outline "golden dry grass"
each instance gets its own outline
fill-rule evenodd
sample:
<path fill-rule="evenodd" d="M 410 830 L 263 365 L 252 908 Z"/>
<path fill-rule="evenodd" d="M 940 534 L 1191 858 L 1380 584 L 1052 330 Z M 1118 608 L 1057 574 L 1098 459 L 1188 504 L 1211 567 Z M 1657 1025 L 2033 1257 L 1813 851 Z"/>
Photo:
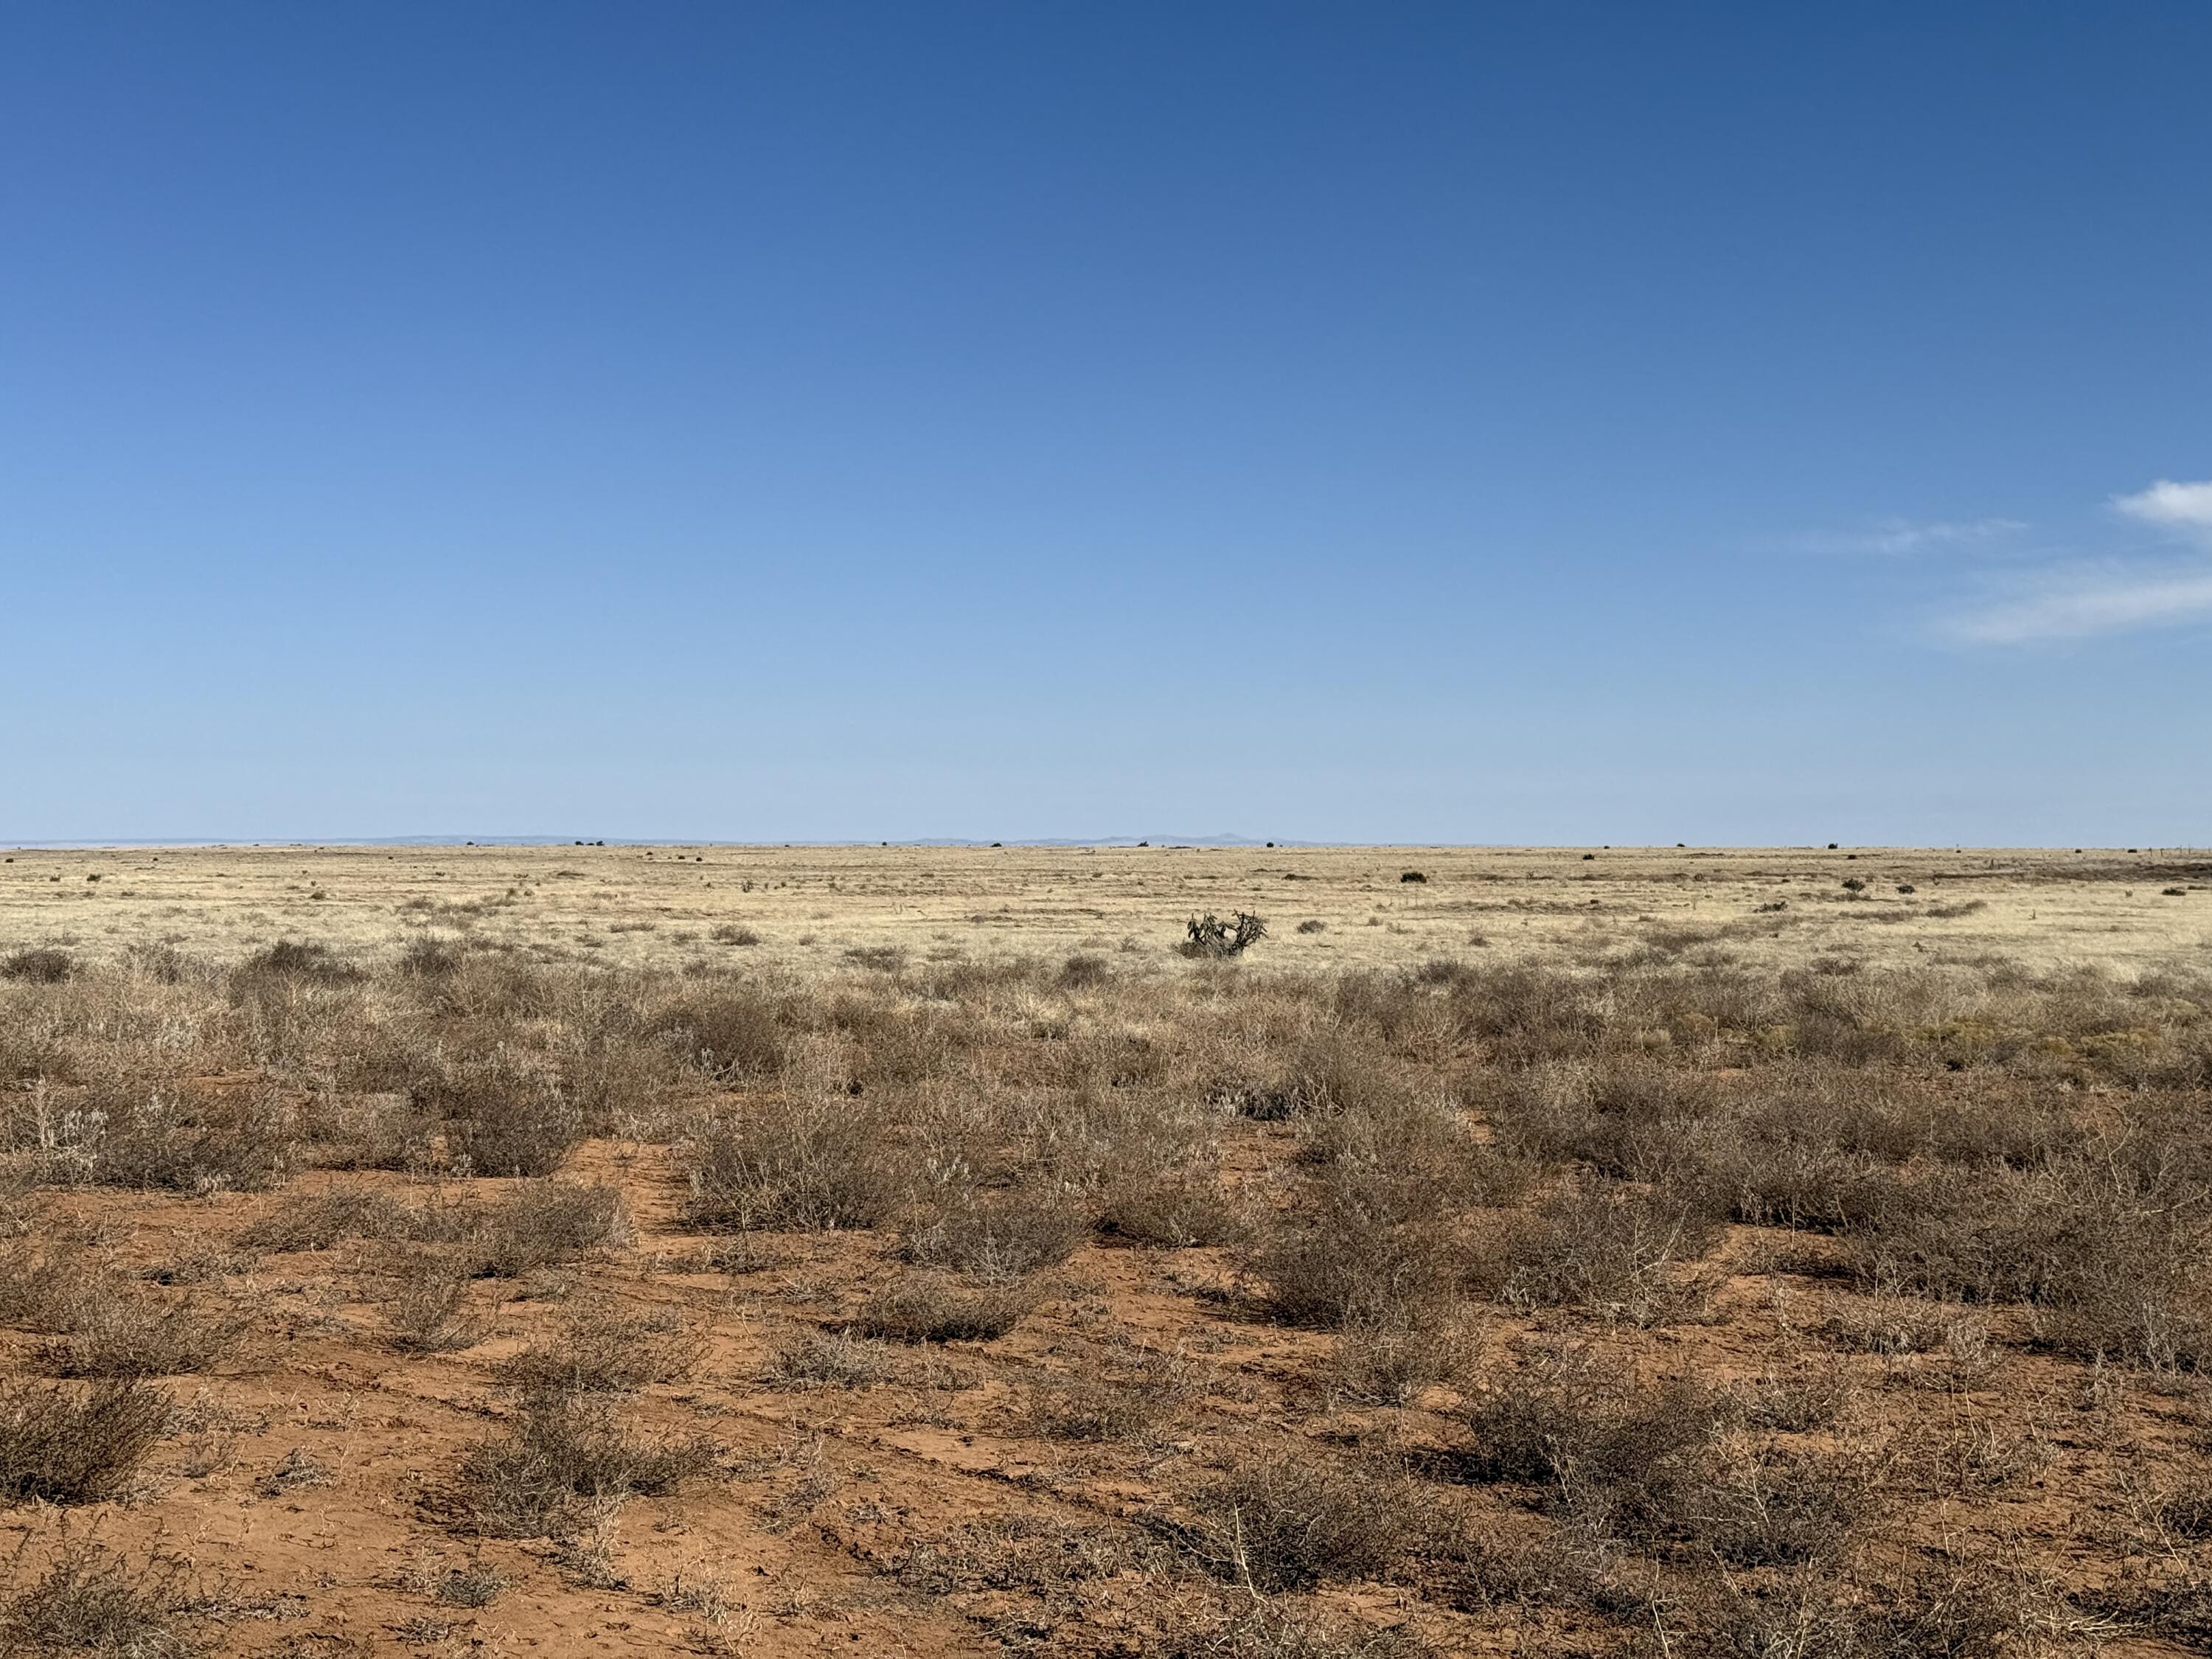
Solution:
<path fill-rule="evenodd" d="M 1182 921 L 1200 911 L 1255 910 L 1270 922 L 1265 963 L 1286 969 L 1389 967 L 1434 954 L 1589 959 L 1650 930 L 1726 931 L 1730 951 L 1773 964 L 1837 950 L 1874 960 L 1993 953 L 2036 968 L 2069 963 L 2135 971 L 2212 945 L 2207 854 L 2184 850 L 1783 849 L 700 848 L 251 848 L 16 851 L 0 869 L 0 940 L 107 951 L 156 941 L 231 960 L 286 937 L 310 937 L 349 951 L 383 951 L 426 933 L 627 966 L 744 962 L 814 975 L 846 966 L 846 951 L 892 948 L 919 960 L 955 953 L 985 959 L 1113 952 L 1117 969 L 1171 970 Z M 715 930 L 751 932 L 757 945 L 718 941 Z M 1863 897 L 1846 899 L 1844 880 L 1864 881 Z"/>

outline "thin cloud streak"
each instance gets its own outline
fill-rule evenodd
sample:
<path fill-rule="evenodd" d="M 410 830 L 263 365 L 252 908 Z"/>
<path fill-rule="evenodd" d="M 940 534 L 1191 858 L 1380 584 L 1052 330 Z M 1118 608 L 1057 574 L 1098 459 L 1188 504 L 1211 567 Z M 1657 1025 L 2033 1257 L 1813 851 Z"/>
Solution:
<path fill-rule="evenodd" d="M 2040 592 L 1952 619 L 1945 629 L 1953 638 L 1972 643 L 2002 645 L 2084 637 L 2129 629 L 2178 624 L 2212 615 L 2212 571 L 2197 570 L 2154 576 L 2135 571 L 2112 570 L 2098 575 L 2083 574 L 2054 579 Z"/>
<path fill-rule="evenodd" d="M 1898 556 L 1985 543 L 2021 532 L 2027 527 L 2023 522 L 2002 518 L 1989 518 L 1969 521 L 1917 523 L 1901 520 L 1885 520 L 1864 532 L 1817 532 L 1801 538 L 1801 544 L 1808 552 L 1872 555 Z"/>
<path fill-rule="evenodd" d="M 1937 623 L 1937 632 L 1959 642 L 2003 646 L 2081 638 L 2131 629 L 2179 625 L 2212 617 L 2212 564 L 2201 557 L 2154 563 L 2118 560 L 2051 568 L 1978 608 L 1951 616 Z M 2167 532 L 2167 539 L 2195 544 L 2212 553 L 2212 482 L 2160 481 L 2145 490 L 2112 496 L 2107 505 L 2118 513 Z"/>

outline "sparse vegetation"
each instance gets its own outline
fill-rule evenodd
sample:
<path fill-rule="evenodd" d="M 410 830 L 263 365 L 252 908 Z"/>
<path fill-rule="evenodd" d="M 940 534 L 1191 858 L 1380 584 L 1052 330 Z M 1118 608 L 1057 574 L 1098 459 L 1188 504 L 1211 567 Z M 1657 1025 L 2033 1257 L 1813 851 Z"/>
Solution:
<path fill-rule="evenodd" d="M 0 1607 L 5 1652 L 361 1652 L 356 1638 L 454 1644 L 477 1618 L 620 1622 L 655 1650 L 774 1651 L 788 1624 L 894 1647 L 1394 1659 L 1458 1650 L 1837 1659 L 2057 1655 L 2111 1639 L 2186 1651 L 2212 1626 L 2212 1526 L 2202 1395 L 2212 1348 L 2212 979 L 2187 955 L 2102 969 L 2008 957 L 2028 890 L 1972 860 L 1863 853 L 1854 890 L 1815 861 L 1722 884 L 1718 854 L 1542 855 L 1542 879 L 1514 887 L 1473 853 L 1423 852 L 1438 899 L 1399 897 L 1377 854 L 1158 853 L 1146 921 L 1123 921 L 1105 856 L 1071 870 L 1048 944 L 1029 914 L 961 893 L 969 929 L 898 922 L 767 850 L 641 905 L 640 850 L 571 848 L 560 872 L 502 848 L 495 880 L 444 876 L 380 938 L 341 931 L 357 877 L 316 870 L 224 948 L 23 923 L 0 972 L 0 1503 L 24 1540 Z M 176 1559 L 193 1506 L 330 1547 L 353 1632 L 325 1619 L 313 1579 L 206 1583 Z M 1158 930 L 1283 878 L 1328 947 L 1179 959 Z M 2179 860 L 2112 872 L 2112 900 L 2069 862 L 2063 913 L 2185 921 L 2148 896 L 2203 877 Z M 773 1586 L 699 1561 L 746 1530 L 776 1540 Z M 590 931 L 530 933 L 527 907 L 551 890 L 592 910 Z M 692 901 L 742 891 L 743 926 Z"/>

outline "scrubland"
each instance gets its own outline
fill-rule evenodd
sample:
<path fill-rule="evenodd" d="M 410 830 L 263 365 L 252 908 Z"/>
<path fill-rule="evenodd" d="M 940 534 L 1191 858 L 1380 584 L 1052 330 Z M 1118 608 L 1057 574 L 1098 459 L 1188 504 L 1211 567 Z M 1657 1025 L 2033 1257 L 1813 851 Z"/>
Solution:
<path fill-rule="evenodd" d="M 582 848 L 18 853 L 0 883 L 0 1654 L 1040 1653 L 1399 1659 L 1428 1654 L 1718 1655 L 1737 1659 L 2212 1652 L 2212 865 L 2179 854 L 1171 852 L 653 849 Z M 1193 914 L 1263 914 L 1266 934 L 1231 959 L 1178 951 Z"/>

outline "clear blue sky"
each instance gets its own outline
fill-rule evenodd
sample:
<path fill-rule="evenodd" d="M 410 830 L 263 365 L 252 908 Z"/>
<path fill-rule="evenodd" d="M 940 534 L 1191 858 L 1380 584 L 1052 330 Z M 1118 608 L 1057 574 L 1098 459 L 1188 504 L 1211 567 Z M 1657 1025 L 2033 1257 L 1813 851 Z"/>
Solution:
<path fill-rule="evenodd" d="M 2127 4 L 596 3 L 16 3 L 0 10 L 0 839 L 365 836 L 430 833 L 815 840 L 1228 831 L 1304 840 L 2212 842 L 2212 5 Z"/>

